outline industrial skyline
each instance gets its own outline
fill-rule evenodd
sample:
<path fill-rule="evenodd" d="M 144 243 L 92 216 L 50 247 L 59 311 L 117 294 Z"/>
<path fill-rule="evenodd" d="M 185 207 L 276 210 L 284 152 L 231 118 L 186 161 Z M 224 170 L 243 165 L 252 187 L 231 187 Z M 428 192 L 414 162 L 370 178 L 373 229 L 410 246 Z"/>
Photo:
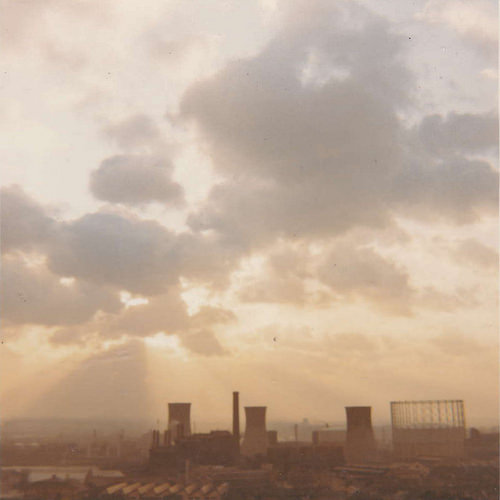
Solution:
<path fill-rule="evenodd" d="M 372 406 L 372 424 L 390 424 L 387 401 L 462 399 L 467 402 L 467 426 L 492 427 L 498 424 L 499 381 L 498 376 L 498 4 L 492 0 L 463 1 L 437 0 L 209 0 L 202 2 L 136 0 L 28 1 L 4 0 L 0 20 L 2 52 L 1 141 L 3 170 L 1 183 L 2 333 L 0 348 L 0 418 L 131 419 L 165 423 L 164 400 L 197 402 L 191 412 L 192 434 L 211 429 L 214 421 L 230 431 L 227 396 L 236 389 L 245 395 L 245 407 L 267 406 L 267 422 L 345 422 L 345 407 Z"/>

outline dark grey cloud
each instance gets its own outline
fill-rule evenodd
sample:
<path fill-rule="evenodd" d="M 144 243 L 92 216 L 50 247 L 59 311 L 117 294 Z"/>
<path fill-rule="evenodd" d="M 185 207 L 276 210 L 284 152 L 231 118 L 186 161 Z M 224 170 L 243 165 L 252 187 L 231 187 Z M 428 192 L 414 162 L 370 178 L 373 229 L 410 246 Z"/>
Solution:
<path fill-rule="evenodd" d="M 1 242 L 2 252 L 8 252 L 14 250 L 22 250 L 27 251 L 32 250 L 47 242 L 54 234 L 56 223 L 48 213 L 46 208 L 31 198 L 18 186 L 13 186 L 3 187 L 0 192 L 1 200 L 1 210 L 0 217 L 2 235 Z"/>
<path fill-rule="evenodd" d="M 197 123 L 201 140 L 205 142 L 218 172 L 226 179 L 213 189 L 205 205 L 187 220 L 194 230 L 214 230 L 233 245 L 246 249 L 258 247 L 280 237 L 328 237 L 361 226 L 382 228 L 392 224 L 393 215 L 401 212 L 410 217 L 428 216 L 422 208 L 454 223 L 470 222 L 480 217 L 484 210 L 497 210 L 497 174 L 487 162 L 468 159 L 463 153 L 490 149 L 495 146 L 493 115 L 450 115 L 446 118 L 429 117 L 415 130 L 407 128 L 399 118 L 399 112 L 409 107 L 414 80 L 403 64 L 405 38 L 394 35 L 384 21 L 352 3 L 317 2 L 311 7 L 294 13 L 284 29 L 256 57 L 233 61 L 212 78 L 196 83 L 186 93 L 181 103 L 179 119 Z M 431 141 L 433 127 L 443 139 L 440 148 Z"/>
<path fill-rule="evenodd" d="M 431 115 L 424 118 L 418 127 L 418 134 L 424 148 L 431 153 L 440 155 L 447 154 L 485 152 L 498 150 L 498 115 L 494 112 L 480 114 L 465 114 L 451 113 L 445 117 L 438 115 Z"/>
<path fill-rule="evenodd" d="M 27 266 L 20 257 L 7 256 L 3 258 L 1 291 L 2 297 L 2 316 L 5 322 L 13 324 L 37 324 L 47 326 L 80 324 L 90 320 L 99 311 L 117 313 L 122 307 L 118 293 L 110 289 L 79 281 L 65 285 L 60 282 L 60 277 L 49 272 L 43 265 L 33 266 Z"/>
<path fill-rule="evenodd" d="M 179 259 L 175 249 L 175 236 L 158 223 L 111 213 L 96 212 L 98 213 L 88 214 L 74 221 L 62 224 L 58 240 L 51 246 L 48 263 L 51 270 L 60 275 L 76 277 L 100 284 L 114 286 L 128 291 L 147 295 L 160 293 L 177 282 L 179 271 L 178 267 Z"/>
<path fill-rule="evenodd" d="M 119 155 L 108 158 L 102 162 L 98 169 L 92 172 L 90 180 L 90 190 L 95 197 L 101 200 L 129 205 L 141 205 L 153 202 L 159 202 L 178 207 L 183 201 L 183 188 L 171 179 L 172 166 L 168 160 L 159 156 L 131 154 L 128 155 Z"/>
<path fill-rule="evenodd" d="M 433 220 L 440 219 L 456 223 L 471 223 L 477 221 L 485 214 L 496 215 L 498 206 L 498 174 L 487 161 L 475 160 L 456 155 L 452 157 L 432 160 L 424 157 L 421 161 L 426 163 L 418 165 L 411 161 L 411 165 L 404 174 L 399 177 L 394 185 L 394 201 L 398 203 L 397 209 L 409 216 L 420 217 Z"/>
<path fill-rule="evenodd" d="M 76 219 L 62 222 L 51 217 L 46 207 L 42 206 L 17 187 L 2 189 L 3 210 L 2 215 L 3 248 L 5 252 L 36 250 L 39 254 L 47 256 L 47 263 L 50 271 L 60 276 L 72 277 L 95 284 L 119 289 L 148 296 L 166 293 L 170 287 L 176 287 L 180 275 L 194 281 L 219 286 L 227 284 L 228 274 L 235 266 L 241 254 L 240 249 L 232 248 L 219 238 L 208 235 L 184 233 L 174 234 L 155 221 L 142 219 L 128 214 L 106 211 L 90 213 Z"/>

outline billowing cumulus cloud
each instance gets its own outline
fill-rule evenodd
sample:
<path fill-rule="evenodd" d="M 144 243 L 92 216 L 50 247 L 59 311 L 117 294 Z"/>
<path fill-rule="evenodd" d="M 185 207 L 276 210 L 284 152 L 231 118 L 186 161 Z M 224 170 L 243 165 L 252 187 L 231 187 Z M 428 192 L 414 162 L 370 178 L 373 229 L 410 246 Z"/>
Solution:
<path fill-rule="evenodd" d="M 170 179 L 171 167 L 167 160 L 160 157 L 145 155 L 117 155 L 104 160 L 99 167 L 91 174 L 90 189 L 94 196 L 99 199 L 115 203 L 120 203 L 132 205 L 139 205 L 154 202 L 161 202 L 172 206 L 179 205 L 183 200 L 183 192 L 181 186 Z"/>
<path fill-rule="evenodd" d="M 452 115 L 444 119 L 435 116 L 425 119 L 416 135 L 401 122 L 397 113 L 406 107 L 413 81 L 401 61 L 403 37 L 394 36 L 384 21 L 351 4 L 332 5 L 320 2 L 318 7 L 286 28 L 256 57 L 232 62 L 213 78 L 192 86 L 182 100 L 180 118 L 197 123 L 202 141 L 206 141 L 216 168 L 227 180 L 214 188 L 205 206 L 190 217 L 189 224 L 196 230 L 212 229 L 225 235 L 236 244 L 254 246 L 278 237 L 315 237 L 341 233 L 357 226 L 387 226 L 395 213 L 401 210 L 414 217 L 421 217 L 420 204 L 454 222 L 474 221 L 486 209 L 494 212 L 497 202 L 497 174 L 486 161 L 474 161 L 460 155 L 465 149 L 475 151 L 495 146 L 495 116 Z M 325 75 L 316 74 L 311 61 L 319 58 Z M 433 141 L 435 136 L 440 136 L 438 148 Z M 470 128 L 475 131 L 462 141 Z"/>

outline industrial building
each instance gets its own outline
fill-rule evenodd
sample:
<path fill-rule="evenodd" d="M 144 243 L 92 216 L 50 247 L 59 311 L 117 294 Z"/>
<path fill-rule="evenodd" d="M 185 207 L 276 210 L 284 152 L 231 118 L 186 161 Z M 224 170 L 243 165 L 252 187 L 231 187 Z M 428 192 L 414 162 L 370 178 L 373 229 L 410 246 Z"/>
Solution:
<path fill-rule="evenodd" d="M 191 426 L 190 417 L 191 403 L 168 403 L 168 428 L 165 432 L 161 442 L 159 430 L 152 430 L 152 440 L 149 458 L 149 467 L 158 470 L 184 470 L 186 464 L 191 463 L 197 465 L 222 465 L 227 466 L 233 464 L 237 461 L 240 454 L 239 409 L 239 392 L 233 392 L 233 432 L 221 430 L 215 430 L 208 433 L 191 433 Z M 252 439 L 249 440 L 252 446 Z"/>
<path fill-rule="evenodd" d="M 426 401 L 399 401 L 391 402 L 391 412 L 393 449 L 395 457 L 399 459 L 410 459 L 421 456 L 434 457 L 447 457 L 460 458 L 465 456 L 465 421 L 464 404 L 462 400 L 430 400 Z"/>
<path fill-rule="evenodd" d="M 300 444 L 292 442 L 280 443 L 269 447 L 267 457 L 268 462 L 273 465 L 273 469 L 281 473 L 286 474 L 292 471 L 300 470 L 329 471 L 344 463 L 343 446 L 326 445 Z"/>

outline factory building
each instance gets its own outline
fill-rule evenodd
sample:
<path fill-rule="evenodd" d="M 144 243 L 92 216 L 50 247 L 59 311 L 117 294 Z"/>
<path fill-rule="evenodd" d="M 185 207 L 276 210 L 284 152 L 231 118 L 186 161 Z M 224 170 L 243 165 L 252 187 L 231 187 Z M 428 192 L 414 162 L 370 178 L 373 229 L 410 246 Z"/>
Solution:
<path fill-rule="evenodd" d="M 451 457 L 460 458 L 465 456 L 465 421 L 464 404 L 462 400 L 432 400 L 428 401 L 401 401 L 391 402 L 391 410 L 393 449 L 395 457 L 403 460 L 418 457 Z"/>
<path fill-rule="evenodd" d="M 373 460 L 376 454 L 376 445 L 371 418 L 371 407 L 346 407 L 347 427 L 345 446 L 344 452 L 347 463 L 361 463 Z"/>
<path fill-rule="evenodd" d="M 318 445 L 327 445 L 329 444 L 334 445 L 345 446 L 346 436 L 346 430 L 326 429 L 321 429 L 319 430 L 314 430 L 312 433 L 312 440 L 313 444 Z"/>
<path fill-rule="evenodd" d="M 208 433 L 191 433 L 190 415 L 191 403 L 168 403 L 168 428 L 164 433 L 162 441 L 159 430 L 153 430 L 149 462 L 150 468 L 157 469 L 183 470 L 187 462 L 199 465 L 230 465 L 235 463 L 239 456 L 240 433 L 239 428 L 239 392 L 233 392 L 233 432 L 216 430 Z"/>

